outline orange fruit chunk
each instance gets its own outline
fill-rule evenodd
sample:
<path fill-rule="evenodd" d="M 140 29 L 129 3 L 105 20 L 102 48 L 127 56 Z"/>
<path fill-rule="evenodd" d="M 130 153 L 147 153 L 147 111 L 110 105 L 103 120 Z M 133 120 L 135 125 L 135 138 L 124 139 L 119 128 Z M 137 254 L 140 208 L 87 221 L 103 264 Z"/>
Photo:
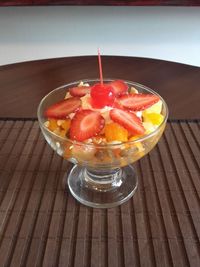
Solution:
<path fill-rule="evenodd" d="M 65 137 L 67 133 L 69 130 L 71 124 L 71 120 L 69 119 L 63 120 L 49 119 L 48 122 L 49 122 L 48 126 L 49 130 L 50 130 L 55 133 L 62 137 Z"/>
<path fill-rule="evenodd" d="M 54 131 L 60 128 L 59 127 L 57 124 L 57 120 L 55 119 L 50 119 L 48 120 L 49 122 L 48 129 L 52 131 Z"/>
<path fill-rule="evenodd" d="M 71 120 L 69 119 L 65 119 L 67 120 L 62 120 L 60 124 L 60 127 L 63 129 L 61 130 L 65 130 L 66 133 L 69 131 L 71 123 Z"/>
<path fill-rule="evenodd" d="M 58 134 L 59 135 L 62 137 L 66 137 L 66 131 L 61 129 Z"/>
<path fill-rule="evenodd" d="M 128 140 L 128 131 L 123 127 L 117 123 L 110 123 L 105 126 L 105 134 L 106 140 L 107 142 L 116 141 L 120 141 L 124 142 Z"/>

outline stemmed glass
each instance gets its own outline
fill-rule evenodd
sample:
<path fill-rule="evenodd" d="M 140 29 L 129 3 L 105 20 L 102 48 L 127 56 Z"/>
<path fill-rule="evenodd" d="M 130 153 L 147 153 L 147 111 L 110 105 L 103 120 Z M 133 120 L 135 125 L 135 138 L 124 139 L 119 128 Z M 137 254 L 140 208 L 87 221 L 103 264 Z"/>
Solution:
<path fill-rule="evenodd" d="M 164 118 L 162 123 L 152 132 L 134 140 L 120 143 L 104 144 L 81 142 L 74 141 L 64 137 L 62 137 L 51 131 L 45 125 L 46 119 L 44 115 L 45 110 L 51 105 L 65 98 L 67 90 L 78 85 L 81 81 L 76 81 L 62 86 L 53 90 L 42 99 L 38 107 L 37 115 L 40 127 L 45 138 L 48 143 L 57 154 L 70 162 L 74 163 L 74 166 L 66 177 L 69 189 L 72 195 L 81 203 L 88 206 L 98 208 L 108 208 L 120 205 L 132 197 L 136 190 L 138 185 L 138 178 L 136 173 L 132 164 L 147 154 L 157 143 L 162 135 L 165 128 L 168 116 L 168 108 L 162 97 L 152 90 L 140 84 L 129 81 L 125 81 L 130 88 L 133 87 L 141 93 L 148 93 L 158 95 L 162 102 L 162 114 Z M 87 79 L 82 81 L 91 85 L 99 83 L 99 79 Z M 104 82 L 112 81 L 117 79 L 104 79 Z"/>

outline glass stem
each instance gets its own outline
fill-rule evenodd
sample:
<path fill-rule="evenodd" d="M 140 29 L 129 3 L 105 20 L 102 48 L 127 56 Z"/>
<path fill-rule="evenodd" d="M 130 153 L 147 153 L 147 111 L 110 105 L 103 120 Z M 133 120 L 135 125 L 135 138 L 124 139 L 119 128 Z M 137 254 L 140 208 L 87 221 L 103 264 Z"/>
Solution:
<path fill-rule="evenodd" d="M 122 175 L 122 170 L 119 168 L 115 168 L 117 169 L 109 170 L 103 170 L 85 169 L 84 172 L 84 180 L 85 184 L 84 185 L 94 190 L 103 191 L 108 191 L 113 190 L 117 187 L 119 187 L 122 183 L 122 179 L 121 181 Z"/>

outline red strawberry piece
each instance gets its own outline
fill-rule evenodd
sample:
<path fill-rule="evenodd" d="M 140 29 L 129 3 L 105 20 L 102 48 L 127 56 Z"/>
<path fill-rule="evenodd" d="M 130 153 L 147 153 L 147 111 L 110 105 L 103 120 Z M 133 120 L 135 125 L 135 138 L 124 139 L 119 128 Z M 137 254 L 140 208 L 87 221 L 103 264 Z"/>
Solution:
<path fill-rule="evenodd" d="M 124 108 L 119 102 L 117 98 L 116 98 L 112 106 L 114 108 L 120 109 L 124 109 Z"/>
<path fill-rule="evenodd" d="M 103 129 L 105 122 L 104 118 L 101 116 L 100 112 L 87 109 L 88 110 L 82 110 L 77 112 L 73 118 L 71 123 L 70 132 L 70 137 L 72 140 L 83 141 L 89 138 L 96 136 Z"/>
<path fill-rule="evenodd" d="M 141 94 L 129 94 L 121 96 L 118 100 L 121 105 L 125 108 L 135 111 L 138 111 L 143 110 L 151 106 L 157 102 L 158 102 L 160 98 L 156 95 L 150 94 L 145 94 L 139 93 Z"/>
<path fill-rule="evenodd" d="M 128 86 L 124 81 L 120 80 L 115 80 L 117 81 L 113 81 L 108 84 L 112 87 L 115 97 L 116 96 L 117 97 L 126 93 L 127 93 L 128 89 Z"/>
<path fill-rule="evenodd" d="M 88 93 L 90 93 L 90 91 L 91 87 L 89 86 L 79 86 L 75 87 L 71 88 L 70 87 L 69 92 L 71 95 L 77 97 L 75 96 L 80 97 L 84 96 Z"/>
<path fill-rule="evenodd" d="M 142 122 L 140 118 L 139 118 L 133 113 L 129 111 L 118 109 L 115 108 L 110 111 L 110 116 L 113 121 L 118 123 L 119 124 L 129 131 L 131 134 L 136 135 L 140 135 L 144 134 L 145 130 L 142 124 Z"/>
<path fill-rule="evenodd" d="M 49 107 L 45 112 L 45 117 L 57 119 L 63 119 L 67 117 L 67 115 L 71 113 L 76 111 L 81 105 L 81 101 L 80 98 L 76 97 L 72 97 L 72 98 L 65 99 L 54 104 Z"/>

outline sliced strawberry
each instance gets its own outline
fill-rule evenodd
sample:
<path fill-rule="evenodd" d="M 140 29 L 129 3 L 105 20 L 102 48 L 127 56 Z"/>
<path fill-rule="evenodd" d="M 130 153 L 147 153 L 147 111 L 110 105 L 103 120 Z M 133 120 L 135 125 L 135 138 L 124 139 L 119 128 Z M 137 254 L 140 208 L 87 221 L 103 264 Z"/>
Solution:
<path fill-rule="evenodd" d="M 128 86 L 124 81 L 120 80 L 115 80 L 117 81 L 113 81 L 108 84 L 112 87 L 112 88 L 115 96 L 117 97 L 124 94 L 128 91 Z"/>
<path fill-rule="evenodd" d="M 104 118 L 101 116 L 100 112 L 87 109 L 88 110 L 82 110 L 77 112 L 72 120 L 70 130 L 70 137 L 72 140 L 83 141 L 89 138 L 96 136 L 103 129 L 105 122 Z"/>
<path fill-rule="evenodd" d="M 113 108 L 122 109 L 124 110 L 124 108 L 119 102 L 117 98 L 116 98 L 112 106 Z"/>
<path fill-rule="evenodd" d="M 84 96 L 88 93 L 90 93 L 90 91 L 91 87 L 89 86 L 77 86 L 79 87 L 74 87 L 69 89 L 69 92 L 71 95 L 77 97 L 75 96 L 80 97 Z"/>
<path fill-rule="evenodd" d="M 142 122 L 140 118 L 139 118 L 133 113 L 129 111 L 118 109 L 115 108 L 110 111 L 110 116 L 113 121 L 118 123 L 119 124 L 129 131 L 131 134 L 136 135 L 140 135 L 144 134 L 145 130 L 142 124 Z"/>
<path fill-rule="evenodd" d="M 81 101 L 80 98 L 76 97 L 72 97 L 58 102 L 50 106 L 45 112 L 45 117 L 57 119 L 62 119 L 66 118 L 67 115 L 71 113 L 76 111 L 81 105 Z"/>
<path fill-rule="evenodd" d="M 143 110 L 149 107 L 159 101 L 159 97 L 155 95 L 151 94 L 145 94 L 139 93 L 141 94 L 129 94 L 121 96 L 118 100 L 121 105 L 125 108 L 135 111 Z"/>

